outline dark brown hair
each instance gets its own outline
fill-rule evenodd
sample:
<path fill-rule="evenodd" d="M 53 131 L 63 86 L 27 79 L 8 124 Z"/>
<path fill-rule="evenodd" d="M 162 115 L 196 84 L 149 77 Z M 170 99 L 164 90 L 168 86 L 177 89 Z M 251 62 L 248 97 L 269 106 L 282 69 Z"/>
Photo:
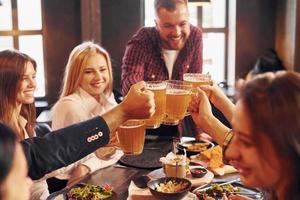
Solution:
<path fill-rule="evenodd" d="M 300 199 L 300 116 L 300 74 L 293 72 L 281 72 L 274 73 L 266 73 L 262 75 L 257 75 L 254 79 L 243 86 L 239 93 L 239 98 L 242 102 L 252 125 L 252 136 L 259 151 L 262 152 L 262 159 L 268 159 L 268 155 L 264 155 L 264 147 L 259 138 L 263 135 L 267 136 L 275 150 L 277 157 L 282 164 L 282 168 L 280 172 L 280 178 L 289 179 L 285 191 L 285 199 L 293 200 L 294 199 Z M 272 199 L 276 199 L 279 198 L 274 196 L 275 192 L 271 188 Z"/>
<path fill-rule="evenodd" d="M 0 122 L 0 170 L 0 189 L 3 182 L 6 178 L 9 173 L 10 170 L 12 165 L 15 151 L 16 141 L 16 136 L 11 129 L 6 126 Z M 0 200 L 1 198 L 1 193 L 0 194 Z"/>
<path fill-rule="evenodd" d="M 169 11 L 172 11 L 176 9 L 176 5 L 179 4 L 183 4 L 187 5 L 187 0 L 155 0 L 154 2 L 154 6 L 156 15 L 157 15 L 160 8 L 164 8 Z"/>
<path fill-rule="evenodd" d="M 17 122 L 12 119 L 16 108 L 17 96 L 18 91 L 20 87 L 20 83 L 23 73 L 24 75 L 26 63 L 30 62 L 33 66 L 36 71 L 36 63 L 31 57 L 16 50 L 5 50 L 0 52 L 0 120 L 7 125 L 11 127 L 14 131 L 18 133 L 18 139 L 24 139 L 22 137 L 23 133 L 21 133 L 16 126 Z M 35 107 L 34 103 L 30 104 L 23 104 L 21 110 L 20 114 L 28 121 L 26 128 L 26 130 L 31 138 L 34 133 L 34 127 L 36 118 Z"/>

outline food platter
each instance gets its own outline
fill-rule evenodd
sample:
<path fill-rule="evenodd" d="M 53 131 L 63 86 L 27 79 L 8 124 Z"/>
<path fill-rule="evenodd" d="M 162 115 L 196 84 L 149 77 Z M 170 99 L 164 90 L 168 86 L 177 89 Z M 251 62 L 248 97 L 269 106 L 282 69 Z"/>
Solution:
<path fill-rule="evenodd" d="M 91 185 L 87 184 L 80 183 L 68 188 L 66 188 L 57 192 L 52 193 L 47 199 L 48 200 L 68 200 L 75 199 L 75 198 L 69 198 L 70 196 L 70 192 L 76 188 L 83 188 L 88 186 L 89 187 L 93 187 L 93 188 L 97 187 L 103 189 L 103 185 L 102 187 L 98 186 Z M 117 194 L 113 191 L 112 190 L 110 195 L 104 194 L 106 195 L 101 195 L 101 198 L 95 198 L 93 199 L 106 200 L 116 200 L 117 198 Z M 81 198 L 77 198 L 76 199 L 80 199 Z"/>
<path fill-rule="evenodd" d="M 193 190 L 193 192 L 198 198 L 200 200 L 208 199 L 221 200 L 223 195 L 226 194 L 227 196 L 231 194 L 236 194 L 245 196 L 250 198 L 254 200 L 263 200 L 263 195 L 259 190 L 252 188 L 247 187 L 243 185 L 239 182 L 235 182 L 233 183 L 227 184 L 223 182 L 219 182 L 217 183 L 213 183 L 208 185 L 204 187 L 199 187 Z"/>
<path fill-rule="evenodd" d="M 186 150 L 187 156 L 195 155 L 200 153 L 201 152 L 211 148 L 215 146 L 214 143 L 210 142 L 200 141 L 186 141 L 188 142 L 183 142 L 178 144 L 177 147 L 178 151 L 183 154 L 184 153 L 184 149 Z"/>

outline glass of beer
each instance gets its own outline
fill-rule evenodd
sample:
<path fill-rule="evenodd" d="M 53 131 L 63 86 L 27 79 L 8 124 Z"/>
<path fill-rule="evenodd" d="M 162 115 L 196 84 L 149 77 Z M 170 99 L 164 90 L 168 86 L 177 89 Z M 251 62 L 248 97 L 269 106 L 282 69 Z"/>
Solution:
<path fill-rule="evenodd" d="M 125 155 L 138 155 L 142 153 L 144 147 L 145 137 L 145 121 L 143 120 L 128 120 L 118 128 L 117 133 L 118 138 L 120 145 L 121 148 Z"/>
<path fill-rule="evenodd" d="M 184 82 L 192 84 L 193 87 L 192 92 L 195 93 L 197 92 L 197 90 L 196 88 L 201 85 L 211 85 L 212 83 L 211 76 L 210 74 L 194 73 L 184 73 L 183 78 Z"/>
<path fill-rule="evenodd" d="M 165 81 L 147 81 L 146 84 L 147 89 L 151 90 L 154 94 L 155 106 L 155 111 L 154 115 L 150 118 L 145 120 L 146 124 L 146 128 L 150 128 L 154 129 L 160 127 L 165 115 L 166 105 L 166 85 L 167 85 Z"/>
<path fill-rule="evenodd" d="M 183 119 L 185 115 L 188 106 L 191 99 L 191 93 L 192 85 L 187 83 L 185 83 L 182 81 L 173 80 L 169 80 L 168 82 L 167 80 L 166 97 L 166 112 L 163 124 L 170 125 L 177 125 L 181 119 Z"/>

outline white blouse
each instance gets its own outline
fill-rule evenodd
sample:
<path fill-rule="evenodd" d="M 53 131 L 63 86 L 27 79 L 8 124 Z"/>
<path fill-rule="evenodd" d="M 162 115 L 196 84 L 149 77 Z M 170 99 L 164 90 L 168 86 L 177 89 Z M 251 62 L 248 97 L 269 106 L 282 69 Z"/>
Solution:
<path fill-rule="evenodd" d="M 52 109 L 52 129 L 54 130 L 62 128 L 72 124 L 80 122 L 102 114 L 110 110 L 117 105 L 117 103 L 114 98 L 114 96 L 112 93 L 108 98 L 102 93 L 100 103 L 93 97 L 80 87 L 76 92 L 68 96 L 64 97 L 57 102 Z M 93 153 L 80 160 L 70 165 L 65 168 L 65 173 L 61 174 L 55 177 L 62 179 L 68 179 L 70 173 L 72 169 L 80 164 L 83 164 L 89 167 L 91 171 L 91 173 L 99 169 L 107 166 L 113 164 L 110 160 L 102 160 L 97 157 L 95 153 Z M 123 155 L 118 149 L 116 153 L 118 158 L 114 158 L 114 154 L 112 157 L 117 160 Z"/>

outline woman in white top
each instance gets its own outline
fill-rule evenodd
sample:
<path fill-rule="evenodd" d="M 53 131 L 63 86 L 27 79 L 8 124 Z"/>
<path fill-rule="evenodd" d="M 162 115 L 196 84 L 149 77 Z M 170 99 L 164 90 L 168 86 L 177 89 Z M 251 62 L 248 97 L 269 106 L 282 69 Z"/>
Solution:
<path fill-rule="evenodd" d="M 84 42 L 73 49 L 71 53 L 66 67 L 61 95 L 59 100 L 54 106 L 52 110 L 52 126 L 53 130 L 62 128 L 72 124 L 80 122 L 104 113 L 111 109 L 117 105 L 112 92 L 113 83 L 112 68 L 109 55 L 106 50 L 98 45 L 91 42 Z M 87 174 L 116 162 L 123 154 L 121 151 L 111 147 L 107 148 L 103 147 L 83 159 L 69 166 L 67 172 L 56 177 L 62 179 L 69 179 L 69 183 Z M 105 160 L 103 157 L 107 152 L 111 153 L 115 152 L 112 156 Z M 111 143 L 116 143 L 116 137 L 109 142 Z"/>

